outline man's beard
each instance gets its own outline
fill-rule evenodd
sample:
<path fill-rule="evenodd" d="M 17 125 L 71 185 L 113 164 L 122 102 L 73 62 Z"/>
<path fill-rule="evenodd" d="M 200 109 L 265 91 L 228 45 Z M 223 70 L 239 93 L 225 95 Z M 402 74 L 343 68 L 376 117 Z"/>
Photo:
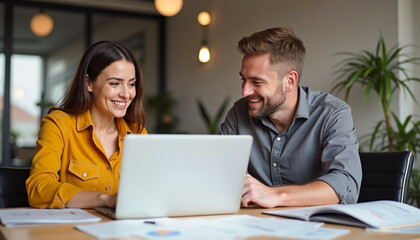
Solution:
<path fill-rule="evenodd" d="M 268 106 L 263 106 L 256 114 L 254 117 L 259 118 L 263 118 L 267 117 L 272 114 L 276 112 L 286 100 L 286 98 L 284 94 L 283 95 L 282 93 L 281 98 L 278 102 L 270 104 L 269 102 L 267 105 Z M 249 109 L 250 111 L 251 113 L 251 109 Z"/>
<path fill-rule="evenodd" d="M 273 96 L 276 97 L 275 95 L 279 95 L 279 99 L 280 98 L 277 102 L 273 103 L 270 103 L 270 98 L 268 98 L 266 99 L 267 105 L 263 104 L 262 108 L 254 115 L 256 116 L 252 116 L 251 113 L 253 109 L 249 108 L 249 114 L 253 117 L 260 118 L 264 118 L 274 113 L 279 109 L 280 109 L 281 105 L 283 105 L 286 100 L 286 96 L 284 92 L 283 91 L 283 87 L 284 86 L 280 85 Z M 259 97 L 261 96 L 257 96 L 255 97 Z"/>

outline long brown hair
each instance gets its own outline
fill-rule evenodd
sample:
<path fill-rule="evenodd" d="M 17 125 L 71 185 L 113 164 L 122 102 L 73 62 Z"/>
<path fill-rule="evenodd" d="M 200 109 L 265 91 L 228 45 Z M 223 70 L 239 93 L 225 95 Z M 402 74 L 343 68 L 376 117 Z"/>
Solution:
<path fill-rule="evenodd" d="M 104 69 L 115 61 L 124 60 L 131 62 L 135 66 L 136 86 L 136 95 L 127 110 L 127 112 L 124 118 L 127 123 L 130 123 L 138 126 L 138 131 L 141 132 L 145 123 L 145 114 L 142 102 L 143 88 L 143 81 L 140 67 L 133 55 L 127 48 L 115 42 L 107 41 L 100 41 L 89 47 L 83 56 L 80 62 L 76 73 L 64 97 L 62 102 L 58 108 L 53 108 L 51 111 L 55 109 L 59 109 L 73 115 L 78 115 L 89 110 L 92 104 L 92 98 L 91 94 L 88 90 L 86 82 L 86 76 L 89 76 L 89 79 L 94 82 L 102 71 Z"/>

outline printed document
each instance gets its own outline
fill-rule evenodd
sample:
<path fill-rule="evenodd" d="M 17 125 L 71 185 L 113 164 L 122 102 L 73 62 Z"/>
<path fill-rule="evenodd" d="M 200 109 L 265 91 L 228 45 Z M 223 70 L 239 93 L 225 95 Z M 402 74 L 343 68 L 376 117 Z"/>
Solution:
<path fill-rule="evenodd" d="M 406 227 L 411 226 L 420 225 L 420 209 L 400 202 L 384 200 L 352 204 L 337 204 L 320 206 L 285 210 L 265 211 L 262 213 L 266 214 L 284 217 L 288 217 L 311 221 L 327 222 L 362 227 L 368 227 L 381 229 Z"/>
<path fill-rule="evenodd" d="M 2 224 L 6 226 L 22 225 L 43 224 L 83 223 L 86 222 L 98 222 L 102 219 L 81 209 L 73 209 L 69 208 L 67 209 L 6 209 L 0 210 L 0 219 Z"/>
<path fill-rule="evenodd" d="M 332 228 L 322 228 L 323 223 L 308 222 L 297 220 L 270 218 L 264 218 L 245 215 L 239 215 L 212 219 L 202 219 L 198 218 L 186 220 L 168 218 L 158 219 L 128 220 L 119 220 L 97 224 L 83 225 L 77 225 L 76 228 L 94 237 L 102 239 L 135 236 L 145 239 L 200 240 L 208 240 L 223 239 L 223 240 L 261 236 L 267 236 L 302 239 L 332 239 L 343 235 L 349 233 L 349 230 Z"/>

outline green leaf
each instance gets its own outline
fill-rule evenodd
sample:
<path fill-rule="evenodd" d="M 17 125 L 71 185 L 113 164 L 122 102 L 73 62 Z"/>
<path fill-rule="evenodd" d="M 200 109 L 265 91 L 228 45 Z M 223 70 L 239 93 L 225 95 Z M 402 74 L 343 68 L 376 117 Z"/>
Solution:
<path fill-rule="evenodd" d="M 219 123 L 221 121 L 224 114 L 228 106 L 229 102 L 229 98 L 225 98 L 225 99 L 222 104 L 217 113 L 215 120 L 215 122 Z"/>
<path fill-rule="evenodd" d="M 201 100 L 197 100 L 197 102 L 201 115 L 203 118 L 207 126 L 211 125 L 211 120 L 210 116 L 207 111 L 204 105 Z"/>
<path fill-rule="evenodd" d="M 210 115 L 205 107 L 203 102 L 201 100 L 197 100 L 197 104 L 199 109 L 199 111 L 206 125 L 209 134 L 217 134 L 219 130 L 219 125 L 226 110 L 228 106 L 229 100 L 229 98 L 226 98 L 223 102 L 221 106 L 218 110 L 215 117 L 213 119 Z"/>
<path fill-rule="evenodd" d="M 388 116 L 392 113 L 391 124 L 382 120 L 376 124 L 373 131 L 368 145 L 371 150 L 393 150 L 391 146 L 395 146 L 399 149 L 410 149 L 414 150 L 416 154 L 420 147 L 420 125 L 411 117 L 407 117 L 404 121 L 400 121 L 396 115 L 391 112 L 391 104 L 395 92 L 406 94 L 417 103 L 416 96 L 412 93 L 410 82 L 420 82 L 420 78 L 413 77 L 408 74 L 406 70 L 407 64 L 411 64 L 420 65 L 420 58 L 408 56 L 403 50 L 406 46 L 400 47 L 396 45 L 388 49 L 385 41 L 382 35 L 380 35 L 374 51 L 363 50 L 359 53 L 345 52 L 341 52 L 337 54 L 346 57 L 336 64 L 334 74 L 336 78 L 331 91 L 338 93 L 345 91 L 345 100 L 347 101 L 354 86 L 359 85 L 364 88 L 363 95 L 364 100 L 368 99 L 372 92 L 377 92 L 378 101 L 382 108 L 384 116 Z"/>

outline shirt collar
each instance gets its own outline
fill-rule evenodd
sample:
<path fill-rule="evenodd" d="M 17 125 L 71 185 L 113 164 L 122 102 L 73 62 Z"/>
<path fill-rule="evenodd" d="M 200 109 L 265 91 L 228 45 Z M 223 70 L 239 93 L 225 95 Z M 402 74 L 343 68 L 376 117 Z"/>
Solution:
<path fill-rule="evenodd" d="M 131 134 L 132 132 L 130 128 L 127 124 L 124 118 L 117 118 L 116 121 L 117 126 L 119 134 L 119 136 L 122 140 L 127 134 Z"/>
<path fill-rule="evenodd" d="M 90 110 L 89 110 L 85 112 L 78 115 L 77 114 L 76 121 L 76 130 L 78 131 L 82 131 L 93 125 L 92 119 L 91 117 Z M 129 132 L 131 135 L 132 131 L 131 130 L 123 118 L 117 118 L 116 121 L 117 126 L 120 138 L 124 138 Z"/>
<path fill-rule="evenodd" d="M 90 111 L 89 110 L 76 116 L 76 130 L 78 131 L 82 131 L 86 129 L 90 126 L 93 126 L 93 123 L 91 117 Z"/>
<path fill-rule="evenodd" d="M 304 118 L 308 119 L 309 117 L 309 111 L 307 99 L 307 94 L 305 90 L 302 86 L 299 85 L 298 94 L 298 104 L 295 116 L 295 119 L 300 118 Z"/>
<path fill-rule="evenodd" d="M 298 92 L 298 103 L 294 119 L 291 125 L 287 130 L 287 133 L 289 130 L 294 124 L 297 118 L 304 118 L 309 119 L 309 112 L 307 100 L 307 94 L 305 90 L 302 86 L 299 85 Z M 266 126 L 274 130 L 275 131 L 277 131 L 275 127 L 269 118 L 270 117 L 266 117 L 262 118 L 253 118 L 260 121 Z"/>

